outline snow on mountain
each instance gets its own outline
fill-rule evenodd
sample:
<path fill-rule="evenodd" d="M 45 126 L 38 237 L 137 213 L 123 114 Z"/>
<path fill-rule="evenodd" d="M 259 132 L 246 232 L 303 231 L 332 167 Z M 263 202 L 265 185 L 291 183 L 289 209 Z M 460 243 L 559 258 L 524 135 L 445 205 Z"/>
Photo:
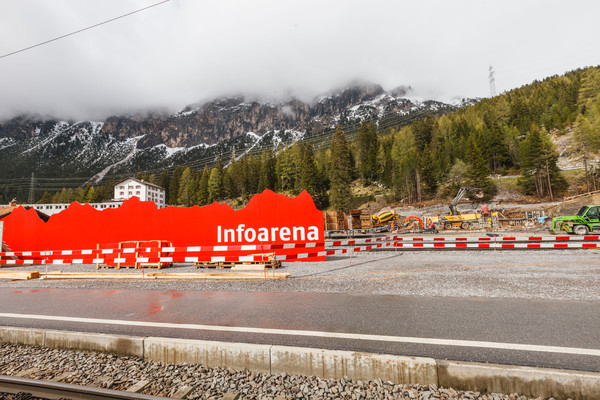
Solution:
<path fill-rule="evenodd" d="M 173 115 L 150 114 L 145 116 L 113 116 L 102 122 L 84 121 L 73 122 L 48 120 L 23 116 L 7 121 L 0 121 L 0 167 L 8 177 L 27 177 L 34 171 L 37 176 L 60 177 L 94 177 L 95 183 L 111 175 L 131 174 L 141 171 L 169 169 L 181 164 L 194 165 L 196 169 L 212 165 L 219 156 L 225 161 L 252 152 L 258 152 L 270 148 L 277 150 L 302 139 L 332 134 L 338 123 L 349 133 L 356 130 L 361 120 L 371 120 L 385 126 L 407 123 L 427 113 L 452 111 L 459 106 L 434 101 L 410 99 L 403 96 L 413 93 L 411 88 L 400 87 L 387 92 L 378 85 L 360 84 L 343 90 L 333 91 L 308 103 L 293 98 L 285 101 L 247 99 L 243 97 L 228 97 L 188 107 Z M 468 104 L 463 100 L 460 105 Z"/>

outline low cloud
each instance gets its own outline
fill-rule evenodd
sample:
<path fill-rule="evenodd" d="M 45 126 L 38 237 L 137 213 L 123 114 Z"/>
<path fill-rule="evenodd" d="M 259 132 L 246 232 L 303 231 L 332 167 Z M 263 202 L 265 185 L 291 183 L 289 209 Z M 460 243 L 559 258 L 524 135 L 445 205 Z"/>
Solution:
<path fill-rule="evenodd" d="M 496 71 L 496 86 L 499 92 L 575 68 L 598 64 L 600 59 L 596 39 L 600 34 L 595 18 L 600 14 L 600 2 L 582 1 L 570 8 L 558 1 L 498 2 L 473 0 L 460 2 L 330 1 L 232 1 L 203 2 L 188 0 L 173 0 L 164 4 L 41 47 L 0 59 L 0 119 L 23 113 L 34 113 L 74 119 L 101 119 L 110 114 L 137 112 L 149 109 L 175 111 L 187 105 L 229 93 L 247 93 L 274 98 L 292 95 L 309 98 L 357 79 L 379 83 L 387 90 L 402 85 L 411 86 L 419 96 L 440 99 L 459 97 L 483 97 L 489 94 L 488 67 L 491 63 Z M 92 0 L 84 2 L 72 0 L 30 0 L 26 2 L 4 2 L 0 4 L 0 55 L 74 31 L 154 3 L 155 1 Z"/>

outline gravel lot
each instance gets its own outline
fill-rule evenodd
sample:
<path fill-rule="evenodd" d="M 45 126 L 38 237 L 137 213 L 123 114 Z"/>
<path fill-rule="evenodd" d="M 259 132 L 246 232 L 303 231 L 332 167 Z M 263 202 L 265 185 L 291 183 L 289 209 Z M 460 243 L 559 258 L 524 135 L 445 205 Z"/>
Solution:
<path fill-rule="evenodd" d="M 468 297 L 480 297 L 600 301 L 600 249 L 566 250 L 462 250 L 408 251 L 380 250 L 333 257 L 324 262 L 284 262 L 279 272 L 286 272 L 291 274 L 287 280 L 266 280 L 249 281 L 235 280 L 213 281 L 191 280 L 58 280 L 0 281 L 1 287 L 46 287 L 71 288 L 178 290 L 312 292 Z M 142 270 L 128 269 L 96 269 L 94 265 L 29 266 L 5 267 L 2 270 L 37 270 L 42 272 L 60 269 L 65 272 L 109 272 L 142 274 Z M 176 264 L 172 267 L 160 270 L 166 272 L 229 272 L 229 270 L 199 269 L 190 264 Z"/>

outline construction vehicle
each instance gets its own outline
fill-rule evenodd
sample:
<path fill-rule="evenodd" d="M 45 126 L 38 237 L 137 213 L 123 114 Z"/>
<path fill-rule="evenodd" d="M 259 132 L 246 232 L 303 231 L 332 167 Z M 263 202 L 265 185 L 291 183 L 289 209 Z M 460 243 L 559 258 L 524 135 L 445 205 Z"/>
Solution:
<path fill-rule="evenodd" d="M 377 227 L 388 224 L 392 222 L 396 222 L 400 219 L 398 213 L 394 210 L 385 210 L 378 213 L 372 216 L 372 226 Z"/>
<path fill-rule="evenodd" d="M 396 228 L 401 216 L 394 210 L 393 209 L 389 210 L 383 210 L 371 216 L 371 222 L 372 228 L 374 232 L 380 232 L 389 231 L 393 230 L 393 224 L 396 224 Z"/>
<path fill-rule="evenodd" d="M 418 217 L 414 216 L 408 216 L 403 222 L 404 226 L 410 229 L 411 225 L 417 230 L 421 231 L 424 229 L 424 225 L 422 219 Z"/>
<path fill-rule="evenodd" d="M 585 235 L 596 230 L 600 230 L 600 206 L 596 205 L 589 205 L 585 206 L 582 206 L 576 216 L 567 216 L 555 217 L 552 221 L 552 232 L 555 234 L 560 231 L 564 231 L 570 234 Z"/>
<path fill-rule="evenodd" d="M 456 207 L 458 203 L 462 200 L 467 192 L 473 193 L 476 198 L 483 198 L 484 194 L 483 190 L 479 188 L 463 186 L 459 190 L 456 196 L 449 205 L 450 211 L 448 215 L 440 217 L 439 222 L 443 228 L 448 230 L 453 228 L 468 229 L 472 226 L 472 223 L 482 217 L 480 213 L 461 214 Z"/>

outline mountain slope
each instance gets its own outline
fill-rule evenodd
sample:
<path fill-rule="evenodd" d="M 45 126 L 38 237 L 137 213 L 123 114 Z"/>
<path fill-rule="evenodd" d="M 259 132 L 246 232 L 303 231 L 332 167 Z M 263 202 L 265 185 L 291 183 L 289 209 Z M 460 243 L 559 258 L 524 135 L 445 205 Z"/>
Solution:
<path fill-rule="evenodd" d="M 196 106 L 189 106 L 174 115 L 112 116 L 101 122 L 69 122 L 21 116 L 8 121 L 0 122 L 0 166 L 4 179 L 29 177 L 33 171 L 37 177 L 92 177 L 97 181 L 109 175 L 133 173 L 140 171 L 157 171 L 182 164 L 191 165 L 197 168 L 213 164 L 219 155 L 226 161 L 234 154 L 238 157 L 245 152 L 284 146 L 300 139 L 326 137 L 337 124 L 347 127 L 350 133 L 361 119 L 371 119 L 397 125 L 431 112 L 453 111 L 457 106 L 431 101 L 420 102 L 401 97 L 407 92 L 401 88 L 387 93 L 379 85 L 360 85 L 324 95 L 310 103 L 294 99 L 283 102 L 265 101 L 235 97 L 219 99 Z"/>

